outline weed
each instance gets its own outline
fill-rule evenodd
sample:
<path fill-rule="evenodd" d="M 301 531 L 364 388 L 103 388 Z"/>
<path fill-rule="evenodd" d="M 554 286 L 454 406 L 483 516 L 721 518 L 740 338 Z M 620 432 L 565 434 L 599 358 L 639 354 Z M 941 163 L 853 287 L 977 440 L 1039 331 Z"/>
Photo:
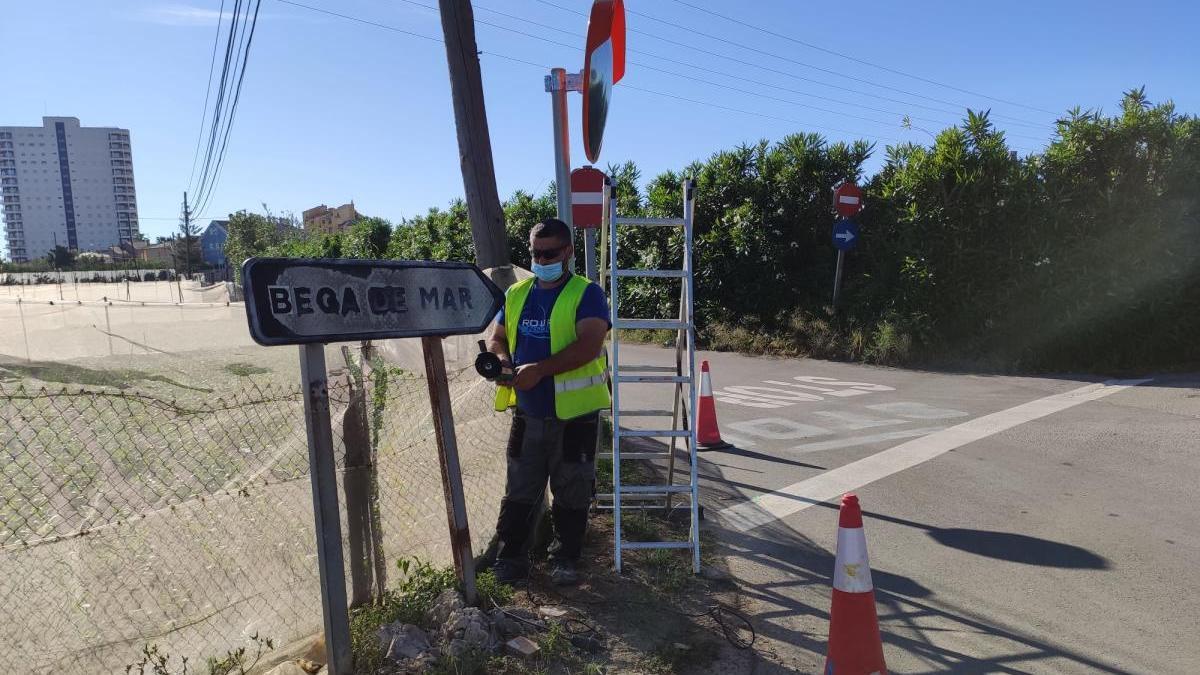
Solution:
<path fill-rule="evenodd" d="M 385 653 L 376 635 L 380 627 L 397 621 L 417 625 L 425 625 L 425 618 L 434 601 L 443 590 L 457 587 L 457 581 L 453 567 L 438 568 L 415 557 L 399 559 L 397 566 L 404 577 L 398 590 L 389 590 L 375 603 L 353 610 L 351 614 L 351 642 L 357 670 L 361 672 L 374 672 L 383 662 Z"/>
<path fill-rule="evenodd" d="M 430 675 L 483 675 L 494 672 L 491 667 L 493 659 L 487 652 L 480 650 L 469 650 L 457 657 L 446 654 L 440 657 L 427 671 Z"/>
<path fill-rule="evenodd" d="M 489 570 L 476 576 L 476 588 L 480 606 L 486 610 L 493 607 L 493 603 L 502 606 L 510 603 L 514 593 L 513 587 L 507 584 L 502 583 L 497 580 L 493 571 Z"/>
<path fill-rule="evenodd" d="M 633 516 L 622 519 L 622 528 L 623 538 L 629 541 L 658 541 L 661 527 L 644 512 Z"/>
<path fill-rule="evenodd" d="M 206 661 L 206 675 L 247 675 L 261 659 L 265 653 L 274 649 L 273 639 L 260 637 L 257 633 L 250 638 L 254 645 L 254 654 L 248 657 L 248 651 L 245 646 L 229 651 L 221 658 L 209 657 Z M 136 663 L 125 666 L 125 673 L 129 675 L 136 672 L 140 675 L 189 675 L 189 658 L 181 657 L 178 671 L 171 664 L 172 656 L 165 654 L 154 644 L 143 645 L 141 659 Z"/>
<path fill-rule="evenodd" d="M 560 660 L 569 654 L 570 646 L 570 637 L 560 623 L 551 622 L 547 630 L 539 638 L 539 657 L 543 662 Z"/>
<path fill-rule="evenodd" d="M 651 573 L 654 587 L 668 593 L 675 593 L 683 589 L 691 579 L 691 567 L 678 550 L 666 549 L 652 549 L 646 553 L 644 560 Z"/>
<path fill-rule="evenodd" d="M 235 362 L 224 365 L 224 370 L 233 375 L 241 377 L 271 373 L 269 369 L 240 362 Z"/>

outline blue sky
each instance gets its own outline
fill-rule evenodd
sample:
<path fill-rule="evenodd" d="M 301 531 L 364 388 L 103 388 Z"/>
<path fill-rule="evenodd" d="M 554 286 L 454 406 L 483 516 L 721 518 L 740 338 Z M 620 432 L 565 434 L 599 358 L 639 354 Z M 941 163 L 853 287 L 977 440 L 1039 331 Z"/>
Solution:
<path fill-rule="evenodd" d="M 960 117 L 961 105 L 992 109 L 1014 147 L 1026 152 L 1039 149 L 1050 136 L 1055 113 L 1076 105 L 1114 110 L 1123 90 L 1144 84 L 1152 100 L 1173 99 L 1182 112 L 1200 112 L 1200 52 L 1194 32 L 1200 21 L 1200 3 L 1181 0 L 1140 2 L 1075 1 L 995 3 L 934 1 L 840 3 L 776 0 L 686 1 L 872 63 L 1026 106 L 1010 105 L 868 66 L 704 14 L 675 0 L 626 0 L 630 33 L 627 77 L 616 89 L 601 164 L 633 159 L 648 177 L 734 145 L 814 130 L 832 139 L 868 138 L 879 142 L 870 169 L 877 167 L 885 145 L 901 140 L 928 141 L 925 131 L 900 128 L 903 113 L 933 119 L 913 123 L 933 132 Z M 271 0 L 264 1 L 221 179 L 203 216 L 214 219 L 236 209 L 291 211 L 354 200 L 362 212 L 395 220 L 446 204 L 462 192 L 444 46 Z M 0 63 L 4 63 L 0 125 L 39 125 L 42 114 L 75 116 L 88 125 L 130 128 L 142 231 L 152 237 L 173 230 L 192 167 L 220 0 L 6 1 L 0 11 Z M 585 19 L 535 0 L 477 0 L 475 18 L 580 47 L 561 46 L 482 24 L 477 30 L 500 195 L 519 189 L 539 190 L 553 178 L 549 104 L 540 69 L 493 55 L 580 69 Z M 436 5 L 436 0 L 297 0 L 308 4 L 440 39 L 437 13 L 417 5 Z M 579 96 L 571 94 L 572 159 L 580 166 Z M 638 12 L 755 48 L 754 52 L 632 14 Z M 660 73 L 636 64 L 680 72 L 743 92 Z M 591 0 L 550 0 L 585 13 Z M 732 57 L 735 61 L 687 49 L 678 42 Z M 635 87 L 702 102 L 693 104 Z M 568 34 L 530 25 L 530 21 L 559 28 Z"/>

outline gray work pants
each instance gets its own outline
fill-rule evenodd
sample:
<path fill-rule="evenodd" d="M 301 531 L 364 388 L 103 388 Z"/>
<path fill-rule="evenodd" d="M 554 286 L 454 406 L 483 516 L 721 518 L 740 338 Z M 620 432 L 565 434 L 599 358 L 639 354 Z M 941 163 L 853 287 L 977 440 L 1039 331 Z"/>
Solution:
<path fill-rule="evenodd" d="M 598 413 L 592 413 L 570 420 L 530 417 L 517 411 L 514 415 L 509 437 L 505 499 L 514 503 L 534 504 L 540 501 L 548 479 L 555 506 L 568 509 L 588 509 L 595 494 L 595 452 L 599 424 Z"/>

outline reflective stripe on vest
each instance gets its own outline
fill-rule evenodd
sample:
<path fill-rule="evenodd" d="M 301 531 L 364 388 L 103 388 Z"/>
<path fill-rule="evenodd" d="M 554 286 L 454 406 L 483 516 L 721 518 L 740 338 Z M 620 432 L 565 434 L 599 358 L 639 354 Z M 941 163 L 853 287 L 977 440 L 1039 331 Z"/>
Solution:
<path fill-rule="evenodd" d="M 555 381 L 555 392 L 558 393 L 572 391 L 599 384 L 607 384 L 607 374 L 601 374 L 588 377 L 578 378 L 560 382 Z"/>

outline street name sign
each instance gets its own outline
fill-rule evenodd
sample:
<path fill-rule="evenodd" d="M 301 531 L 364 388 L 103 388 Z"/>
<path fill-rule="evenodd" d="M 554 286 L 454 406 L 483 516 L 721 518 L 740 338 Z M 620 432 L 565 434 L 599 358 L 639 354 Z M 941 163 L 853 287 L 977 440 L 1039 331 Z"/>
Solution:
<path fill-rule="evenodd" d="M 250 334 L 257 343 L 267 346 L 467 334 L 477 334 L 488 326 L 504 300 L 501 291 L 472 263 L 417 261 L 270 258 L 251 258 L 243 264 L 242 274 Z"/>

